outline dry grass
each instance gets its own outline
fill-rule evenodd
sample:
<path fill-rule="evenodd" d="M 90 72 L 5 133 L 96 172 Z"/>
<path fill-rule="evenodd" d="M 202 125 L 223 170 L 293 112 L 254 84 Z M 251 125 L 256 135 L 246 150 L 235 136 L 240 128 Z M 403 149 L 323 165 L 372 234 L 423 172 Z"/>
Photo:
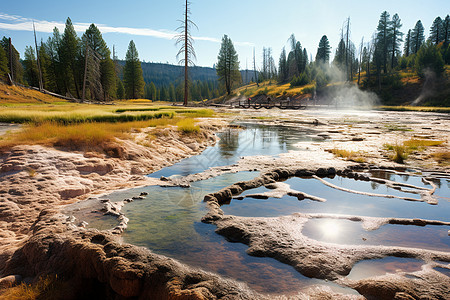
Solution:
<path fill-rule="evenodd" d="M 23 130 L 12 133 L 0 139 L 0 149 L 8 149 L 17 145 L 31 145 L 35 144 L 51 146 L 56 146 L 78 150 L 83 150 L 87 149 L 100 151 L 116 138 L 126 138 L 129 132 L 142 128 L 151 127 L 173 125 L 180 120 L 163 118 L 161 119 L 155 119 L 147 121 L 140 121 L 120 123 L 109 123 L 105 122 L 95 123 L 86 123 L 65 125 L 53 122 L 47 122 L 40 124 L 32 124 L 25 126 Z"/>
<path fill-rule="evenodd" d="M 349 150 L 333 148 L 333 149 L 328 150 L 329 152 L 334 154 L 335 156 L 343 158 L 347 160 L 356 162 L 361 163 L 366 162 L 366 160 L 362 152 L 350 151 Z"/>
<path fill-rule="evenodd" d="M 433 153 L 430 155 L 431 157 L 432 158 L 440 164 L 445 165 L 450 165 L 450 152 L 446 151 L 448 152 L 439 152 Z"/>
<path fill-rule="evenodd" d="M 200 132 L 200 127 L 197 125 L 195 125 L 195 120 L 191 119 L 183 119 L 176 123 L 179 131 L 185 134 L 189 134 L 196 133 Z"/>
<path fill-rule="evenodd" d="M 433 112 L 450 113 L 450 107 L 435 107 L 415 106 L 379 106 L 375 109 L 378 109 L 388 111 L 410 111 L 429 112 Z"/>
<path fill-rule="evenodd" d="M 411 139 L 406 141 L 405 140 L 402 144 L 412 150 L 419 150 L 425 148 L 425 147 L 438 146 L 442 145 L 444 142 L 445 141 L 433 140 Z"/>
<path fill-rule="evenodd" d="M 314 87 L 314 83 L 308 84 L 303 86 L 295 87 L 291 88 L 290 83 L 279 85 L 279 83 L 266 81 L 259 84 L 259 87 L 254 83 L 241 87 L 235 90 L 235 93 L 238 94 L 244 95 L 249 97 L 253 97 L 257 95 L 263 93 L 274 97 L 283 96 L 281 95 L 289 96 L 296 95 L 305 94 L 305 88 L 307 92 L 308 90 Z"/>
<path fill-rule="evenodd" d="M 390 156 L 391 160 L 395 161 L 395 162 L 403 164 L 408 157 L 411 152 L 416 151 L 423 151 L 427 147 L 438 146 L 442 145 L 445 141 L 431 140 L 411 139 L 405 141 L 401 144 L 384 144 L 385 149 L 394 153 Z"/>
<path fill-rule="evenodd" d="M 24 103 L 33 104 L 46 104 L 50 103 L 54 104 L 59 103 L 69 103 L 68 101 L 45 94 L 38 91 L 17 86 L 9 86 L 0 82 L 0 103 L 5 104 L 26 104 Z"/>
<path fill-rule="evenodd" d="M 49 276 L 45 277 L 41 277 L 36 283 L 32 284 L 27 284 L 23 283 L 17 286 L 8 288 L 0 292 L 0 300 L 30 300 L 47 299 L 51 300 L 55 299 L 64 299 L 67 292 L 71 292 L 71 288 L 68 284 L 58 280 L 57 276 Z"/>

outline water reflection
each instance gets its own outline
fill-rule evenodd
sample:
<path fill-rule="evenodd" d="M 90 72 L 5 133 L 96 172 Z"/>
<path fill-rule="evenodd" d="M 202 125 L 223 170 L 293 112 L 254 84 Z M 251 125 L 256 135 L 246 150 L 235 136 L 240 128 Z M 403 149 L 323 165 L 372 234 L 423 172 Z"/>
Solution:
<path fill-rule="evenodd" d="M 199 155 L 185 159 L 180 162 L 153 173 L 147 176 L 158 178 L 162 176 L 168 177 L 175 175 L 185 176 L 191 174 L 199 173 L 211 167 L 232 165 L 238 161 L 240 157 L 245 156 L 263 155 L 274 156 L 295 149 L 294 144 L 300 141 L 313 141 L 308 135 L 312 133 L 311 129 L 296 127 L 289 127 L 252 124 L 243 124 L 246 128 L 245 130 L 233 129 L 228 129 L 218 134 L 220 141 L 214 146 L 208 148 Z"/>
<path fill-rule="evenodd" d="M 346 278 L 354 280 L 359 280 L 371 277 L 377 276 L 384 275 L 388 273 L 407 272 L 412 272 L 419 271 L 424 263 L 423 261 L 411 258 L 386 257 L 386 258 L 370 260 L 365 260 L 357 263 L 352 269 L 350 273 Z"/>
<path fill-rule="evenodd" d="M 361 222 L 356 222 L 344 219 L 310 219 L 304 226 L 302 232 L 307 237 L 324 242 L 329 242 L 341 244 L 360 245 L 373 245 L 396 246 L 411 248 L 416 248 L 443 251 L 450 251 L 450 240 L 448 236 L 449 226 L 426 225 L 428 226 L 396 225 L 387 224 L 374 231 L 367 231 L 363 229 Z M 333 231 L 337 231 L 336 236 L 332 235 Z M 329 232 L 325 231 L 330 228 Z"/>

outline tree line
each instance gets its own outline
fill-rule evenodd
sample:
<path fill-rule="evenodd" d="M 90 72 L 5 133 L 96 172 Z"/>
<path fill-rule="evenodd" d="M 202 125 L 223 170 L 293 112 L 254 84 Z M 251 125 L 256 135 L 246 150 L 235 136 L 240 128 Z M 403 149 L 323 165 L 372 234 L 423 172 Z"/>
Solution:
<path fill-rule="evenodd" d="M 358 85 L 368 88 L 392 84 L 392 75 L 401 70 L 414 70 L 419 76 L 424 76 L 426 70 L 432 70 L 438 77 L 443 73 L 445 64 L 450 64 L 450 18 L 448 14 L 445 18 L 437 17 L 431 26 L 429 37 L 425 41 L 425 30 L 420 19 L 416 25 L 405 34 L 401 31 L 402 23 L 398 13 L 392 16 L 385 10 L 381 15 L 375 31 L 371 38 L 364 42 L 364 37 L 357 47 L 351 38 L 351 25 L 350 18 L 346 19 L 341 28 L 339 41 L 334 54 L 334 60 L 330 62 L 331 47 L 327 36 L 323 35 L 320 39 L 314 61 L 311 54 L 309 60 L 307 50 L 303 48 L 300 41 L 296 40 L 295 35 L 291 34 L 288 40 L 290 47 L 289 53 L 283 46 L 276 68 L 274 61 L 271 48 L 263 47 L 262 61 L 260 69 L 256 68 L 255 55 L 253 55 L 254 73 L 251 80 L 256 83 L 266 80 L 276 80 L 280 83 L 288 83 L 292 86 L 302 86 L 307 84 L 314 83 L 316 88 L 324 87 L 331 81 L 356 81 Z M 228 94 L 231 94 L 231 86 L 236 86 L 241 82 L 240 77 L 237 73 L 239 66 L 238 56 L 229 37 L 225 35 L 223 39 L 218 58 L 217 73 Z"/>
<path fill-rule="evenodd" d="M 27 46 L 22 61 L 18 51 L 10 43 L 10 39 L 5 37 L 0 42 L 0 79 L 8 80 L 8 74 L 12 75 L 13 82 L 36 87 L 40 87 L 40 77 L 44 89 L 65 96 L 80 99 L 103 101 L 110 101 L 114 99 L 121 99 L 144 98 L 156 100 L 181 101 L 183 97 L 179 92 L 184 86 L 181 81 L 156 86 L 151 82 L 145 84 L 141 62 L 135 43 L 130 41 L 124 62 L 119 61 L 113 48 L 112 52 L 105 42 L 99 29 L 94 23 L 79 38 L 69 17 L 65 24 L 64 32 L 62 33 L 55 27 L 52 35 L 46 42 L 42 41 L 37 47 Z M 197 81 L 190 83 L 190 100 L 202 100 L 217 97 L 223 92 L 215 81 Z M 10 58 L 10 48 L 12 53 Z"/>

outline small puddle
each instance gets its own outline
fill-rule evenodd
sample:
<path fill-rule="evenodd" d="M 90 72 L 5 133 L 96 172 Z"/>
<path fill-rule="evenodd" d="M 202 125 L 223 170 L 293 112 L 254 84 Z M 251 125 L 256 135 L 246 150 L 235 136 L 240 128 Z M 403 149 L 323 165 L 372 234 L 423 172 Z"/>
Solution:
<path fill-rule="evenodd" d="M 434 270 L 435 270 L 442 273 L 443 274 L 449 277 L 450 277 L 450 269 L 438 267 L 434 268 Z"/>
<path fill-rule="evenodd" d="M 411 258 L 386 257 L 381 259 L 366 260 L 356 263 L 347 277 L 348 279 L 355 280 L 360 280 L 365 279 L 371 277 L 384 275 L 388 273 L 394 274 L 400 272 L 407 272 L 409 273 L 421 270 L 421 268 L 424 263 L 423 261 Z"/>
<path fill-rule="evenodd" d="M 352 245 L 373 245 L 396 246 L 412 248 L 417 248 L 441 251 L 450 251 L 450 238 L 448 235 L 449 226 L 428 225 L 423 227 L 410 225 L 392 225 L 390 224 L 384 225 L 377 230 L 369 231 L 364 230 L 361 222 L 356 222 L 348 220 L 336 219 L 310 219 L 304 226 L 302 232 L 307 237 L 324 242 Z"/>

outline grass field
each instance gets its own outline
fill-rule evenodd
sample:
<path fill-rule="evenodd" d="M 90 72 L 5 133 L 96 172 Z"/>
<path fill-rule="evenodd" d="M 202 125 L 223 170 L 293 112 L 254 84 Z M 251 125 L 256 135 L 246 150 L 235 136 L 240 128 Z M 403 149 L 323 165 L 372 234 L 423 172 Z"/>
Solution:
<path fill-rule="evenodd" d="M 149 100 L 141 99 L 119 102 L 113 105 L 89 104 L 81 104 L 64 101 L 51 96 L 42 94 L 37 91 L 16 87 L 10 87 L 0 83 L 0 94 L 8 96 L 6 101 L 0 100 L 0 122 L 24 124 L 21 130 L 0 136 L 0 149 L 4 150 L 16 145 L 29 144 L 38 144 L 52 146 L 59 146 L 78 150 L 91 149 L 101 151 L 104 145 L 118 138 L 127 138 L 132 131 L 147 127 L 165 127 L 170 125 L 178 126 L 181 133 L 199 132 L 200 128 L 196 126 L 193 118 L 214 116 L 214 110 L 199 108 L 186 108 L 168 105 L 164 103 L 153 103 Z"/>

